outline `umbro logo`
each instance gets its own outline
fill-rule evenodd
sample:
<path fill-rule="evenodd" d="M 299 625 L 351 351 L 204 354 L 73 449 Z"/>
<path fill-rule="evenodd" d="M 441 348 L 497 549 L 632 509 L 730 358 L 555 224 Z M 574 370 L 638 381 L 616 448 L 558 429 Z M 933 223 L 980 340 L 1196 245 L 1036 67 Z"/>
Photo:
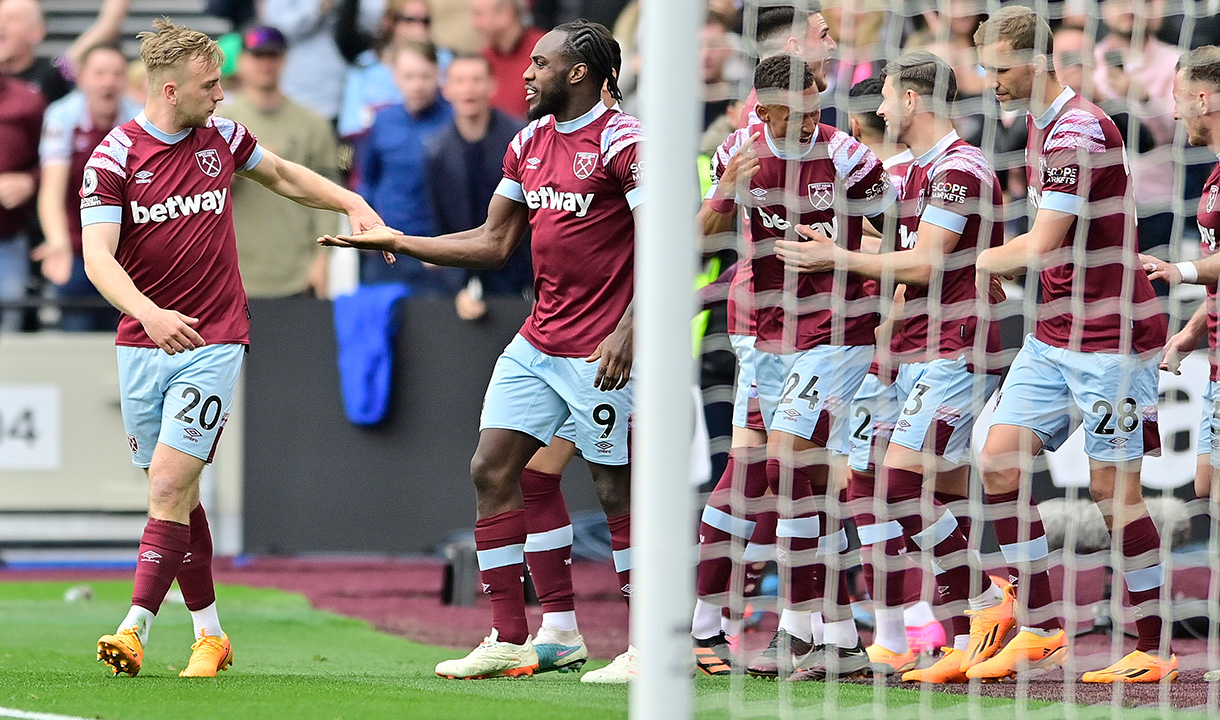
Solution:
<path fill-rule="evenodd" d="M 801 416 L 801 412 L 794 409 L 788 409 L 784 411 L 784 415 L 789 419 L 795 419 Z"/>
<path fill-rule="evenodd" d="M 939 597 L 946 597 L 950 592 L 950 587 L 946 585 L 942 586 L 938 585 L 937 589 Z"/>
<path fill-rule="evenodd" d="M 162 555 L 152 550 L 148 550 L 143 553 L 140 556 L 142 562 L 150 562 L 160 564 L 160 560 Z"/>
<path fill-rule="evenodd" d="M 767 190 L 762 188 L 751 188 L 750 193 L 756 197 L 762 197 L 767 194 Z"/>
<path fill-rule="evenodd" d="M 897 427 L 901 429 L 907 429 L 911 427 L 911 424 L 907 420 L 903 419 L 898 422 Z"/>
<path fill-rule="evenodd" d="M 541 160 L 537 157 L 532 157 L 527 159 L 526 164 L 526 170 L 533 170 L 538 168 L 540 164 Z"/>
<path fill-rule="evenodd" d="M 146 170 L 141 170 L 135 174 L 136 184 L 148 184 L 152 182 L 153 172 Z"/>
<path fill-rule="evenodd" d="M 197 442 L 204 435 L 199 431 L 192 427 L 187 427 L 184 432 L 185 438 L 186 439 L 192 442 Z"/>
<path fill-rule="evenodd" d="M 633 587 L 630 583 L 622 586 L 621 591 L 624 596 L 630 597 L 633 593 Z"/>
<path fill-rule="evenodd" d="M 595 444 L 594 447 L 597 448 L 598 452 L 604 454 L 608 454 L 614 446 L 614 444 L 610 442 L 604 440 Z"/>

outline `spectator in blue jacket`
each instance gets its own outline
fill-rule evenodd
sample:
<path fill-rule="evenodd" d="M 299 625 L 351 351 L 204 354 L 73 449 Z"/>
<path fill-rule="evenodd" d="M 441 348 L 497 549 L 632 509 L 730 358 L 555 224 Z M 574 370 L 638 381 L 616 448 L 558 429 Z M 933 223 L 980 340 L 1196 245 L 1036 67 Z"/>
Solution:
<path fill-rule="evenodd" d="M 439 95 L 439 73 L 435 48 L 431 44 L 409 41 L 395 47 L 391 63 L 395 81 L 404 98 L 403 104 L 385 108 L 377 114 L 365 142 L 361 145 L 358 163 L 361 169 L 358 191 L 390 226 L 410 235 L 436 235 L 435 217 L 428 197 L 425 164 L 425 144 L 453 121 L 452 107 Z M 361 260 L 361 281 L 365 283 L 400 282 L 407 284 L 413 294 L 454 294 L 465 278 L 459 269 L 428 266 L 412 258 L 400 257 L 394 265 L 386 265 L 380 254 L 365 253 Z"/>
<path fill-rule="evenodd" d="M 490 101 L 495 92 L 495 82 L 489 62 L 482 55 L 458 56 L 450 64 L 443 93 L 453 108 L 454 120 L 431 140 L 427 148 L 426 168 L 437 233 L 446 234 L 480 226 L 486 221 L 488 205 L 503 174 L 503 160 L 506 149 L 526 121 L 491 107 Z M 467 285 L 456 296 L 457 312 L 462 319 L 477 320 L 486 313 L 483 295 L 501 295 L 532 296 L 533 278 L 528 236 L 518 246 L 503 267 L 493 270 L 467 271 Z"/>

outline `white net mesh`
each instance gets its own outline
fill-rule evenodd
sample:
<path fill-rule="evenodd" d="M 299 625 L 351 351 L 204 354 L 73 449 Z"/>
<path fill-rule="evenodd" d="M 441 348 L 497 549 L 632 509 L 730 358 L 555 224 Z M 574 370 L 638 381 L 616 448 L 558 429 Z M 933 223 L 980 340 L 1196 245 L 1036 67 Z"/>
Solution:
<path fill-rule="evenodd" d="M 1212 472 L 1206 288 L 1155 282 L 1149 290 L 1140 253 L 1175 262 L 1197 259 L 1210 231 L 1195 218 L 1216 209 L 1215 149 L 1174 117 L 1174 77 L 1183 51 L 1220 42 L 1220 2 L 1036 2 L 1031 39 L 1000 22 L 1001 2 L 749 2 L 742 9 L 743 66 L 797 52 L 751 118 L 755 97 L 740 105 L 742 131 L 710 149 L 713 184 L 701 214 L 706 250 L 737 258 L 736 280 L 724 280 L 708 296 L 728 300 L 728 335 L 708 334 L 704 354 L 732 351 L 740 362 L 733 385 L 709 387 L 706 401 L 735 403 L 732 441 L 712 444 L 732 458 L 718 488 L 707 498 L 694 629 L 697 645 L 712 647 L 722 629 L 734 642 L 727 685 L 698 684 L 701 710 L 727 709 L 731 717 L 1170 717 L 1187 708 L 1220 714 L 1218 692 L 1203 674 L 1220 667 L 1220 508 L 1206 498 Z M 1177 374 L 1155 370 L 1168 338 L 1187 326 L 1202 340 Z M 984 256 L 1004 299 L 961 292 L 983 249 L 1018 240 Z M 708 101 L 745 99 L 758 76 L 710 87 Z M 877 212 L 880 167 L 906 191 L 885 214 Z M 941 60 L 921 79 L 918 60 L 890 65 L 886 85 L 868 86 L 892 62 L 923 49 Z M 820 128 L 807 138 L 807 66 L 820 92 Z M 955 645 L 973 674 L 997 682 L 965 681 L 939 664 Z M 1010 582 L 1015 603 L 1011 624 L 1001 616 Z M 941 141 L 949 129 L 982 154 Z M 903 681 L 908 666 L 937 683 Z M 989 16 L 980 57 L 974 33 Z M 1031 155 L 1025 109 L 1033 95 Z M 1175 674 L 1177 682 L 1121 682 Z M 777 241 L 823 246 L 815 254 Z"/>

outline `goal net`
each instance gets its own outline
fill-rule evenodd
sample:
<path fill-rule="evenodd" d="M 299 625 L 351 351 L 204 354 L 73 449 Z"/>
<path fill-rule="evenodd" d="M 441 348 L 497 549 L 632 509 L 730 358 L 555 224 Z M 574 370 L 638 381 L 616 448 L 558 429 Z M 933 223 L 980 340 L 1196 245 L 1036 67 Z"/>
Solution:
<path fill-rule="evenodd" d="M 1206 102 L 1182 90 L 1198 117 L 1175 118 L 1174 84 L 1184 52 L 1220 42 L 1220 3 L 1120 0 L 1031 2 L 1035 20 L 1014 19 L 1013 3 L 930 0 L 920 2 L 748 0 L 738 13 L 740 68 L 707 85 L 705 99 L 715 130 L 705 140 L 704 252 L 731 269 L 704 292 L 714 317 L 702 344 L 705 402 L 733 408 L 733 426 L 712 439 L 725 472 L 704 488 L 698 590 L 692 633 L 697 649 L 729 642 L 724 680 L 699 675 L 696 709 L 739 717 L 1016 717 L 1174 717 L 1185 709 L 1220 715 L 1220 687 L 1204 675 L 1220 666 L 1220 530 L 1211 467 L 1216 286 L 1148 280 L 1146 265 L 1196 261 L 1215 249 L 1213 223 L 1220 213 L 1207 113 L 1220 111 L 1220 92 L 1200 70 L 1191 87 L 1211 87 Z M 1183 327 L 1199 348 L 1157 370 L 1170 337 L 1184 347 Z"/>

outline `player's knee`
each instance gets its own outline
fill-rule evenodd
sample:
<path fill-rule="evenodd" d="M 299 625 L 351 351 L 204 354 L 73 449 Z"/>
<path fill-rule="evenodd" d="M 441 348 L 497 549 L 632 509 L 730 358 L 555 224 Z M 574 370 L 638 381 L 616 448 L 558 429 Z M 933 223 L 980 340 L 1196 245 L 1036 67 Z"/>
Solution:
<path fill-rule="evenodd" d="M 187 503 L 190 483 L 170 473 L 162 472 L 150 473 L 149 480 L 149 505 L 154 514 L 173 514 Z"/>
<path fill-rule="evenodd" d="M 506 493 L 512 485 L 512 479 L 503 463 L 490 456 L 480 452 L 476 452 L 471 461 L 470 468 L 472 478 L 477 492 L 481 495 L 497 495 Z"/>
<path fill-rule="evenodd" d="M 630 512 L 630 476 L 626 474 L 607 474 L 601 477 L 595 478 L 594 484 L 597 495 L 604 512 L 609 516 L 621 515 Z"/>

